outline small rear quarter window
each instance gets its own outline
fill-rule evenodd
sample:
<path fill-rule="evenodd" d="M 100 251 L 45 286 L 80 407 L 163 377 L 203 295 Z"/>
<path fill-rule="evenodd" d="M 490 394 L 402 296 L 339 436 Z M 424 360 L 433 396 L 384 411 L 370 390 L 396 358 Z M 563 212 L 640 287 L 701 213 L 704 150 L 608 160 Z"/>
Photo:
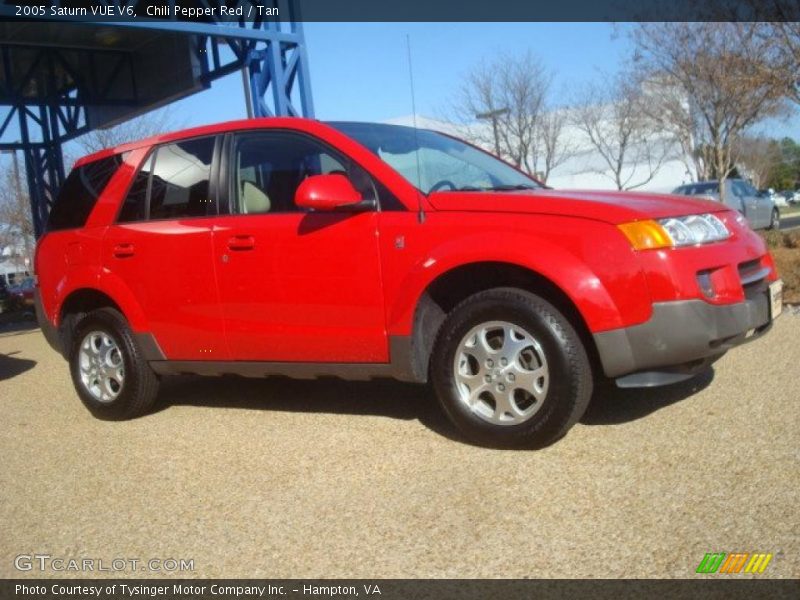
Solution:
<path fill-rule="evenodd" d="M 123 159 L 122 155 L 118 154 L 110 157 L 87 163 L 73 169 L 62 186 L 51 210 L 48 218 L 47 231 L 54 231 L 68 229 L 79 228 L 84 226 L 99 197 L 121 164 Z"/>

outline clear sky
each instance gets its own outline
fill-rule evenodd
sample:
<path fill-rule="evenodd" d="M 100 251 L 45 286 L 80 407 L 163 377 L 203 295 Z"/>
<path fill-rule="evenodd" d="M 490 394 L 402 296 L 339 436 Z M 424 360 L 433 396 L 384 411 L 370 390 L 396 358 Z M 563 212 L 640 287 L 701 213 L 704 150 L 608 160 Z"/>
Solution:
<path fill-rule="evenodd" d="M 626 47 L 621 35 L 612 40 L 614 30 L 610 24 L 592 23 L 547 24 L 540 23 L 305 23 L 305 31 L 316 117 L 322 119 L 383 120 L 411 113 L 411 103 L 406 35 L 410 38 L 417 110 L 418 114 L 434 117 L 445 109 L 465 74 L 482 60 L 505 54 L 519 54 L 531 50 L 553 72 L 555 97 L 566 97 L 569 88 L 597 77 L 602 71 L 613 72 L 623 60 Z M 212 84 L 212 89 L 181 102 L 181 116 L 190 124 L 241 117 L 245 115 L 241 76 L 236 74 Z"/>
<path fill-rule="evenodd" d="M 553 93 L 555 103 L 566 103 L 575 87 L 614 73 L 623 65 L 629 49 L 625 26 L 599 23 L 306 23 L 305 28 L 316 117 L 325 120 L 344 119 L 378 121 L 410 114 L 411 108 L 406 42 L 406 35 L 410 35 L 417 113 L 434 118 L 444 112 L 466 73 L 481 61 L 503 55 L 523 54 L 530 49 L 554 75 Z M 177 112 L 183 126 L 245 117 L 241 75 L 236 74 L 212 84 L 212 89 L 180 102 Z M 796 116 L 788 121 L 766 123 L 757 129 L 769 135 L 800 137 L 800 118 Z"/>

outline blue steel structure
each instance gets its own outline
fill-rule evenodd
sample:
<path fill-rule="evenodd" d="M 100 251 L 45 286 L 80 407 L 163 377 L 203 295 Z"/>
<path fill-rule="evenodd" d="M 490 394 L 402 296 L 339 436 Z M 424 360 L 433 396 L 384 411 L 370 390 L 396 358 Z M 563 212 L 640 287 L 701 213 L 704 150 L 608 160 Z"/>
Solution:
<path fill-rule="evenodd" d="M 168 102 L 169 98 L 150 105 L 135 75 L 136 53 L 114 47 L 115 31 L 122 35 L 167 35 L 181 38 L 191 53 L 194 87 L 173 95 L 181 97 L 208 87 L 215 80 L 245 68 L 249 81 L 249 114 L 256 117 L 273 116 L 314 116 L 306 51 L 302 26 L 290 0 L 251 0 L 263 6 L 271 3 L 280 9 L 280 20 L 186 22 L 175 20 L 60 24 L 59 27 L 100 31 L 102 44 L 93 43 L 82 48 L 80 43 L 59 45 L 59 35 L 50 36 L 56 39 L 20 40 L 14 38 L 14 21 L 0 22 L 0 151 L 23 151 L 34 228 L 37 236 L 41 235 L 53 200 L 65 177 L 62 144 L 101 126 L 116 123 Z M 104 5 L 123 6 L 135 0 L 100 0 Z M 8 17 L 11 6 L 0 5 L 0 17 Z M 172 59 L 165 50 L 163 60 L 165 65 Z M 40 4 L 59 5 L 59 0 L 51 0 Z"/>

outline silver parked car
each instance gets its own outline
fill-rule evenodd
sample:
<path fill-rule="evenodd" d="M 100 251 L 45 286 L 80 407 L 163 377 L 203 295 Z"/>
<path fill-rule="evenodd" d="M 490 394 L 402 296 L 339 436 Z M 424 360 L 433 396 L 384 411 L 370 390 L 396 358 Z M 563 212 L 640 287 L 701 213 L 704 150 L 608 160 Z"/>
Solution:
<path fill-rule="evenodd" d="M 739 179 L 726 179 L 725 184 L 725 204 L 737 210 L 744 215 L 753 229 L 778 229 L 780 220 L 780 212 L 771 196 L 767 195 L 760 195 L 758 191 L 746 181 Z M 682 185 L 675 189 L 672 193 L 690 196 L 702 196 L 719 201 L 719 181 L 712 180 Z"/>

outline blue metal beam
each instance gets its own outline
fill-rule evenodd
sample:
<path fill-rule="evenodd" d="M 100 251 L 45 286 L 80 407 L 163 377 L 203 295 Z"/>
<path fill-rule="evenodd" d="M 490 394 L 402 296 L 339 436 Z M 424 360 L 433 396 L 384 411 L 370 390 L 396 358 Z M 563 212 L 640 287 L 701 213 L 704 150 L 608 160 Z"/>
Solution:
<path fill-rule="evenodd" d="M 132 76 L 130 57 L 122 50 L 108 50 L 120 56 L 119 68 L 111 69 L 106 81 L 96 81 L 96 73 L 81 73 L 63 57 L 58 56 L 59 48 L 51 43 L 37 48 L 41 55 L 33 61 L 27 73 L 15 73 L 16 80 L 11 81 L 10 45 L 0 42 L 0 60 L 8 79 L 0 82 L 0 107 L 6 107 L 5 114 L 0 113 L 0 149 L 23 149 L 35 230 L 38 236 L 43 231 L 49 209 L 64 178 L 61 144 L 91 130 L 88 106 L 127 106 L 141 110 L 134 79 L 131 98 L 113 98 L 108 95 L 112 77 Z M 218 20 L 206 23 L 191 23 L 174 19 L 153 21 L 140 18 L 129 22 L 96 22 L 91 25 L 171 32 L 189 36 L 201 73 L 200 82 L 207 87 L 215 80 L 246 67 L 250 86 L 251 111 L 254 116 L 314 116 L 303 29 L 292 0 L 275 0 L 282 18 L 292 18 L 294 22 L 261 20 L 249 21 Z M 44 90 L 34 95 L 29 90 L 40 88 L 33 81 L 41 81 L 42 72 L 49 73 Z M 130 0 L 99 0 L 102 4 L 126 6 Z M 9 16 L 10 4 L 0 4 L 0 16 Z M 56 82 L 55 65 L 69 76 Z M 59 0 L 43 0 L 40 4 L 58 6 Z M 164 0 L 173 5 L 175 0 Z M 80 51 L 70 47 L 70 52 Z"/>

